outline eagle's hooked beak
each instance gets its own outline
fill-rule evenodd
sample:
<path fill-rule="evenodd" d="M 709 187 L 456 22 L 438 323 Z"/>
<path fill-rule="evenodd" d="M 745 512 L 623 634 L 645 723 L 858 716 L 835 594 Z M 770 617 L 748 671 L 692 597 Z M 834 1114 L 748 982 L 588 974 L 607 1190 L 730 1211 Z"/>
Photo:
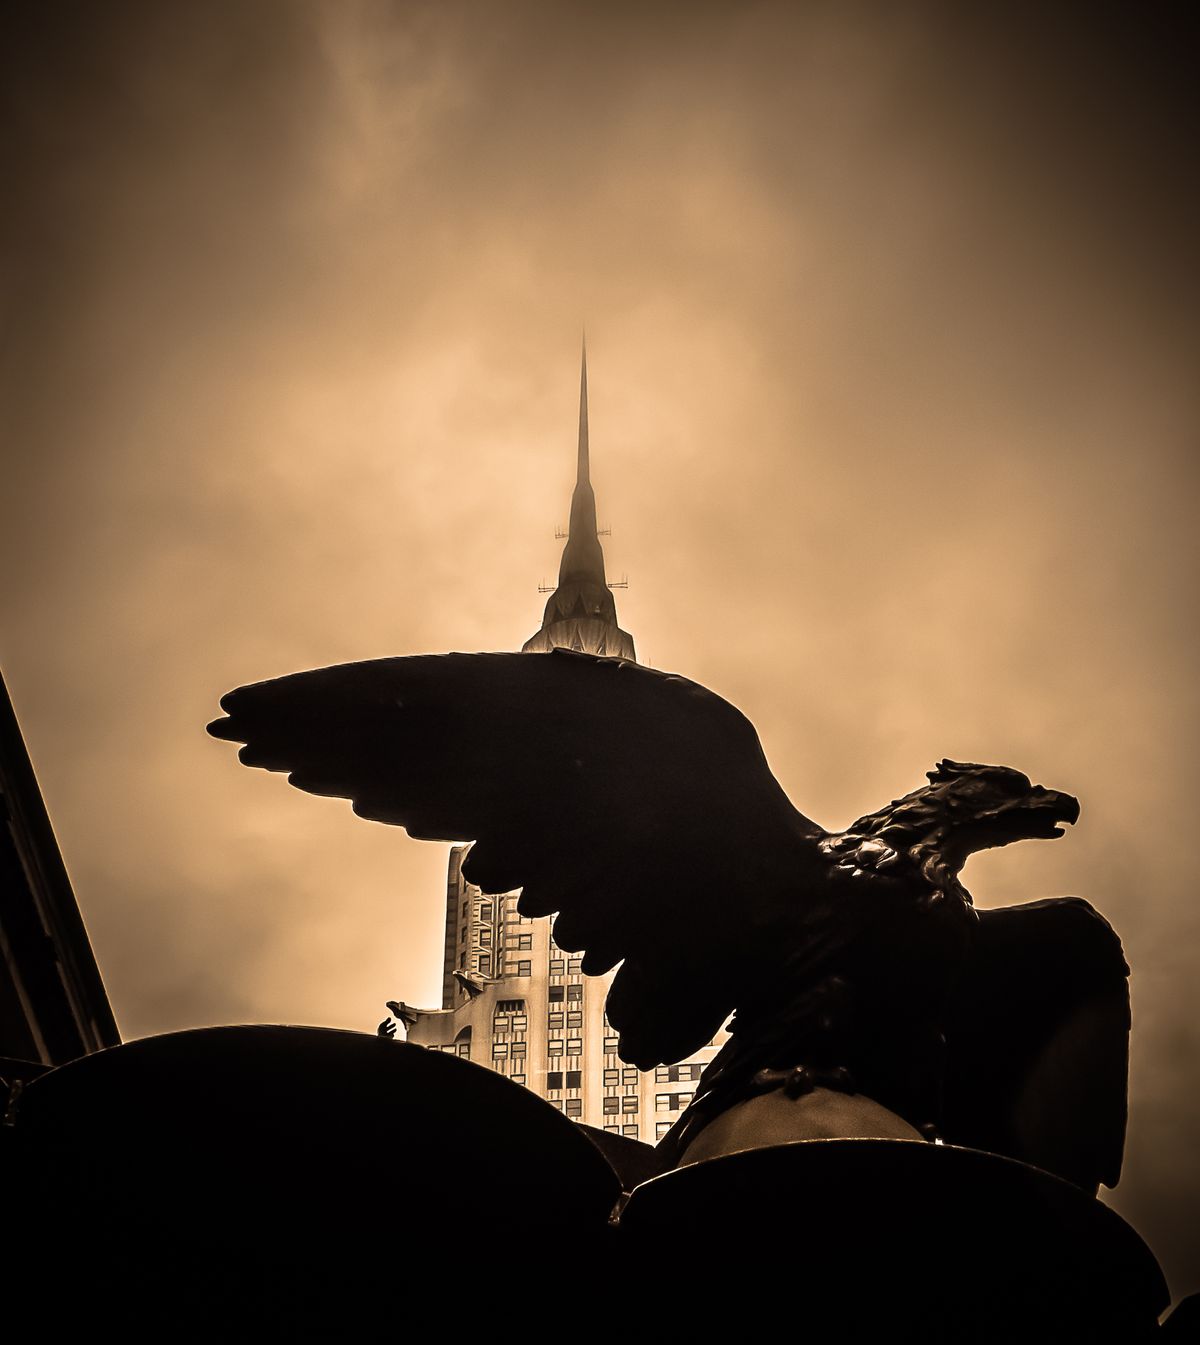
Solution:
<path fill-rule="evenodd" d="M 1057 823 L 1076 824 L 1080 815 L 1080 803 L 1074 796 L 1058 791 L 1048 790 L 1038 784 L 1016 807 L 1037 827 L 1030 838 L 1046 838 L 1061 837 L 1065 830 Z"/>

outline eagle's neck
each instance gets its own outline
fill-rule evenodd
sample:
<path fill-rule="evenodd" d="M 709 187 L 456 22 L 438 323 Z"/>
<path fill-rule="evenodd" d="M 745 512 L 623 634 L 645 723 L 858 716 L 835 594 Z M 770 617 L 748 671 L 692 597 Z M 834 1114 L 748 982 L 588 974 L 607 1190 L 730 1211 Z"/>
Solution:
<path fill-rule="evenodd" d="M 920 894 L 928 903 L 949 896 L 971 905 L 971 895 L 957 878 L 971 850 L 961 842 L 947 819 L 939 818 L 917 831 L 907 828 L 855 824 L 847 831 L 826 837 L 819 846 L 832 867 L 832 876 L 864 881 L 884 879 L 923 889 Z"/>

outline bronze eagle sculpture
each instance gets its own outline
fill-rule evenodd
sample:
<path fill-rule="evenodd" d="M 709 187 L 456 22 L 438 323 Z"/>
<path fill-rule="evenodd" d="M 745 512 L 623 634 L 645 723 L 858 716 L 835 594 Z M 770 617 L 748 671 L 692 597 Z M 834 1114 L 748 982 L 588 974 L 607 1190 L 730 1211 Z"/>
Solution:
<path fill-rule="evenodd" d="M 553 939 L 594 975 L 619 967 L 606 1002 L 622 1058 L 644 1070 L 690 1056 L 728 1022 L 731 1036 L 700 1081 L 694 1102 L 662 1144 L 678 1162 L 716 1120 L 763 1095 L 855 1096 L 899 1119 L 900 1129 L 1023 1159 L 1090 1189 L 1117 1182 L 1124 1142 L 1128 1023 L 1127 967 L 1114 931 L 1078 897 L 978 912 L 958 876 L 970 853 L 1024 839 L 1056 837 L 1080 815 L 1077 801 L 1004 767 L 941 761 L 922 788 L 832 834 L 795 809 L 771 773 L 754 728 L 735 707 L 694 682 L 619 659 L 555 650 L 547 654 L 456 654 L 379 659 L 300 673 L 230 691 L 209 733 L 241 744 L 242 763 L 284 773 L 302 791 L 351 799 L 356 815 L 403 827 L 417 839 L 474 842 L 462 872 L 487 893 L 521 890 L 519 910 L 529 917 L 555 915 Z"/>

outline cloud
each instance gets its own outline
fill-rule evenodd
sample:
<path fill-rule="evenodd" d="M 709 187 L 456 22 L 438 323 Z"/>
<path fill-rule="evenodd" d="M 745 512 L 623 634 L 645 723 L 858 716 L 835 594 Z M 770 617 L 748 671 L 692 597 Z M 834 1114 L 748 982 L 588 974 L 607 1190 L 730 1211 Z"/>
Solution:
<path fill-rule="evenodd" d="M 1183 172 L 1189 133 L 1165 15 L 1091 17 L 1086 30 L 1020 7 L 777 5 L 598 6 L 314 4 L 28 8 L 13 22 L 6 85 L 15 140 L 2 371 L 10 432 L 1 540 L 5 671 L 126 1033 L 248 1018 L 373 1027 L 386 997 L 433 1000 L 440 990 L 441 854 L 237 768 L 201 730 L 228 687 L 297 668 L 396 651 L 516 647 L 536 626 L 570 484 L 578 330 L 589 324 L 595 475 L 611 570 L 631 576 L 620 614 L 646 657 L 706 682 L 747 710 L 797 805 L 832 825 L 911 788 L 940 755 L 1007 761 L 1083 797 L 1084 820 L 1067 841 L 980 857 L 967 875 L 981 903 L 1074 890 L 1090 897 L 1121 929 L 1135 970 L 1134 1094 L 1127 1176 L 1117 1198 L 1162 1256 L 1177 1294 L 1195 1285 L 1196 1071 L 1188 800 L 1194 796 L 1194 529 L 1195 193 Z"/>

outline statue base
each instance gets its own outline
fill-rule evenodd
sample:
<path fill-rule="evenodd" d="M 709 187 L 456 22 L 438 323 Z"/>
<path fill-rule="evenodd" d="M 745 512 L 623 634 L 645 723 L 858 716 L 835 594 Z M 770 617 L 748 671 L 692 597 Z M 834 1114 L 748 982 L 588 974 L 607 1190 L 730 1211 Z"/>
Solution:
<path fill-rule="evenodd" d="M 1063 1180 L 1019 1162 L 969 1149 L 917 1141 L 880 1139 L 819 1139 L 754 1149 L 679 1168 L 635 1188 L 619 1223 L 629 1260 L 640 1276 L 665 1284 L 703 1278 L 705 1319 L 713 1325 L 748 1327 L 779 1312 L 807 1333 L 828 1331 L 843 1340 L 981 1341 L 1154 1340 L 1170 1295 L 1157 1261 L 1137 1233 L 1110 1208 Z"/>

